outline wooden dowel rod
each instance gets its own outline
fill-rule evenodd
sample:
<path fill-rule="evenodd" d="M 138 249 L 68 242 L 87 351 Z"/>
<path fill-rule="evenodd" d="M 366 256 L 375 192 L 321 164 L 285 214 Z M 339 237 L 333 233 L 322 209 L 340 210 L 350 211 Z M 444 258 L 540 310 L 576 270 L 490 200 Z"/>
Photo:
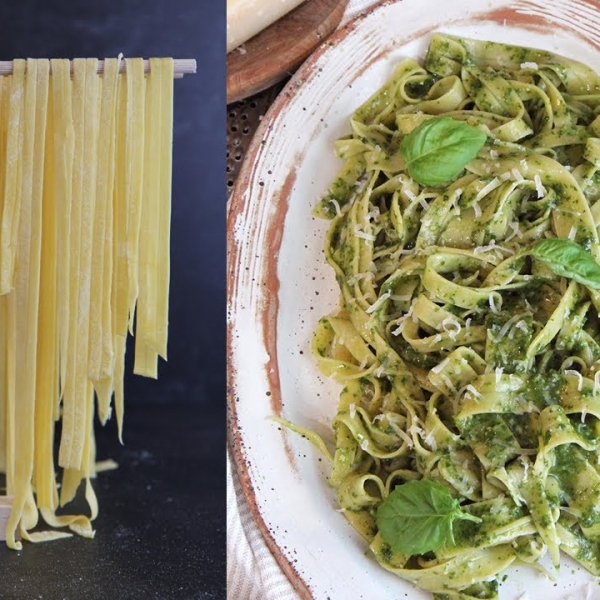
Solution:
<path fill-rule="evenodd" d="M 182 77 L 186 74 L 196 74 L 196 59 L 174 59 L 174 77 L 178 78 Z M 12 74 L 13 66 L 12 61 L 0 61 L 0 76 Z M 104 60 L 98 60 L 98 73 L 102 74 L 104 70 Z M 125 72 L 127 59 L 123 57 L 120 67 L 120 72 Z M 144 70 L 147 74 L 150 69 L 149 59 L 144 60 Z"/>

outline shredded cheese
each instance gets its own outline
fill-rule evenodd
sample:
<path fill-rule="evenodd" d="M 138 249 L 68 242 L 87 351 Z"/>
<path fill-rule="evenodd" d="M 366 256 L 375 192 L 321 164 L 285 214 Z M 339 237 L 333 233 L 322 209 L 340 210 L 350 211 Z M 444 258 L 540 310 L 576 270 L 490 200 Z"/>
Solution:
<path fill-rule="evenodd" d="M 518 182 L 522 182 L 525 180 L 523 176 L 520 171 L 516 168 L 512 168 L 514 169 L 511 169 L 511 173 L 514 180 Z"/>
<path fill-rule="evenodd" d="M 376 236 L 372 234 L 366 232 L 361 229 L 359 225 L 356 225 L 354 229 L 354 234 L 359 238 L 369 241 L 374 241 L 376 240 Z"/>
<path fill-rule="evenodd" d="M 373 304 L 368 307 L 365 311 L 368 315 L 372 313 L 380 307 L 386 300 L 390 298 L 391 294 L 391 292 L 387 291 L 382 294 L 378 298 Z"/>
<path fill-rule="evenodd" d="M 536 173 L 534 176 L 534 181 L 536 186 L 537 198 L 541 198 L 546 194 L 546 190 L 542 183 L 540 175 Z"/>

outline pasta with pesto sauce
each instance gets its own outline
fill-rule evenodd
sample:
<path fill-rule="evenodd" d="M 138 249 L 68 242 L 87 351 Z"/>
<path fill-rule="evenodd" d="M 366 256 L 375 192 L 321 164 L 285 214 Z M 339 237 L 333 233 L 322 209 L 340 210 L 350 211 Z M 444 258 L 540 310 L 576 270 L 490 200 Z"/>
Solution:
<path fill-rule="evenodd" d="M 330 479 L 346 517 L 365 539 L 379 564 L 442 600 L 498 598 L 498 575 L 513 563 L 535 564 L 546 553 L 558 567 L 562 550 L 595 575 L 600 575 L 600 288 L 538 258 L 530 249 L 540 240 L 568 240 L 600 261 L 600 77 L 587 66 L 546 51 L 438 34 L 431 37 L 423 64 L 411 59 L 402 60 L 387 83 L 350 116 L 351 133 L 334 145 L 344 165 L 314 212 L 332 221 L 325 242 L 326 259 L 335 272 L 341 295 L 339 310 L 321 319 L 313 339 L 313 351 L 321 371 L 343 385 L 334 421 L 335 445 Z M 426 554 L 409 556 L 392 550 L 377 528 L 376 510 L 396 486 L 425 478 L 444 484 L 466 513 L 479 518 L 454 523 L 454 542 Z M 456 178 L 441 186 L 420 184 L 408 171 L 399 149 L 403 139 L 424 122 L 442 116 L 466 123 L 485 134 L 485 143 Z"/>

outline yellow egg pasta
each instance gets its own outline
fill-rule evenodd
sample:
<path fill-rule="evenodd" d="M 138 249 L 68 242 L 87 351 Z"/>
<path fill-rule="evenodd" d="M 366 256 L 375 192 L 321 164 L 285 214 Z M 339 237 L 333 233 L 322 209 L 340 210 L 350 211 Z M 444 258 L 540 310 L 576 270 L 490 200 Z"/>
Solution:
<path fill-rule="evenodd" d="M 0 78 L 0 470 L 6 474 L 6 495 L 13 498 L 5 534 L 7 546 L 20 550 L 23 540 L 38 542 L 76 533 L 91 538 L 98 505 L 91 482 L 96 473 L 95 421 L 105 424 L 111 416 L 114 401 L 119 436 L 122 440 L 124 359 L 128 332 L 135 333 L 136 372 L 156 378 L 158 356 L 166 359 L 168 310 L 172 122 L 174 63 L 173 59 L 118 59 L 20 59 L 13 61 L 12 74 Z M 75 497 L 82 485 L 89 514 L 55 514 Z M 60 439 L 54 439 L 57 422 L 61 425 Z"/>

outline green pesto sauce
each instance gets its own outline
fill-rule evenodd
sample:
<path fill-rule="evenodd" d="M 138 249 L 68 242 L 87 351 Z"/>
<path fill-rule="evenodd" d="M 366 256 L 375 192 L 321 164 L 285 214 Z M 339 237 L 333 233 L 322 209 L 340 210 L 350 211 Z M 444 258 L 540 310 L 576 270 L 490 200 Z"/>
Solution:
<path fill-rule="evenodd" d="M 550 370 L 543 373 L 538 373 L 534 374 L 529 378 L 527 388 L 525 392 L 527 399 L 541 409 L 547 406 L 560 404 L 561 392 L 564 382 L 561 372 L 554 370 Z"/>
<path fill-rule="evenodd" d="M 511 314 L 494 315 L 490 313 L 486 320 L 489 342 L 486 347 L 486 362 L 493 367 L 502 367 L 505 373 L 515 373 L 523 370 L 527 349 L 533 337 L 534 329 L 531 315 L 525 315 L 519 321 L 519 327 L 512 326 L 499 340 L 498 336 Z"/>
<path fill-rule="evenodd" d="M 426 369 L 430 369 L 439 363 L 441 359 L 438 353 L 423 353 L 416 350 L 401 336 L 391 336 L 392 339 L 388 340 L 393 349 L 397 352 L 404 361 L 415 366 Z"/>
<path fill-rule="evenodd" d="M 518 449 L 516 445 L 515 440 L 511 432 L 501 414 L 482 414 L 476 415 L 466 420 L 463 426 L 463 434 L 468 444 L 483 451 L 486 458 L 490 463 L 492 468 L 503 466 L 509 459 L 518 455 Z"/>

